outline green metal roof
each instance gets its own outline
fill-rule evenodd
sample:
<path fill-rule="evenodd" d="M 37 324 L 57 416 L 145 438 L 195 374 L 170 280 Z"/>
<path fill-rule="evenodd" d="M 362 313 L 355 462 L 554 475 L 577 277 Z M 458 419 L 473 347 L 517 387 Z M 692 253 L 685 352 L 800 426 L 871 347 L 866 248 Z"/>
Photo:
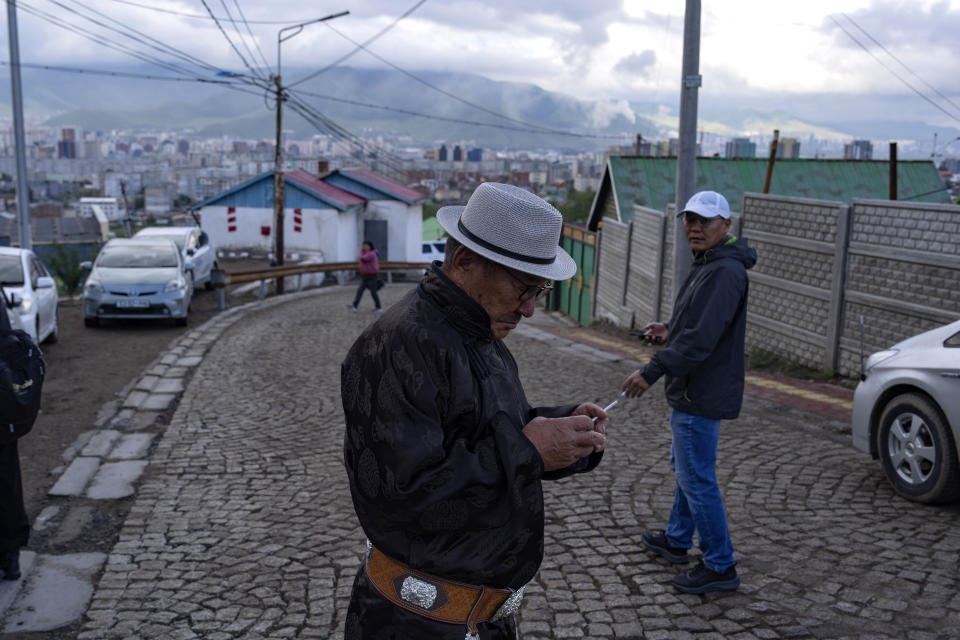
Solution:
<path fill-rule="evenodd" d="M 780 159 L 775 162 L 769 194 L 848 202 L 854 198 L 889 199 L 889 163 L 885 161 L 870 161 L 811 159 Z M 661 211 L 674 200 L 677 158 L 611 156 L 590 219 L 590 228 L 594 229 L 602 214 L 603 203 L 611 179 L 622 222 L 631 222 L 634 203 Z M 734 159 L 706 157 L 696 159 L 696 190 L 716 190 L 726 197 L 734 210 L 740 210 L 744 192 L 762 193 L 769 161 L 765 158 L 746 158 Z M 934 164 L 928 160 L 898 161 L 898 199 L 913 202 L 952 203 Z"/>

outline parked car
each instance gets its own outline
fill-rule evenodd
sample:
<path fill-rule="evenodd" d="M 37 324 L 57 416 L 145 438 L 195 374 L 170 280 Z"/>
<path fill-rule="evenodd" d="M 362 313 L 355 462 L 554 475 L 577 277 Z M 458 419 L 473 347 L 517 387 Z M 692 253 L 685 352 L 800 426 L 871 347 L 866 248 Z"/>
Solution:
<path fill-rule="evenodd" d="M 852 418 L 852 440 L 857 448 L 880 459 L 884 472 L 896 491 L 907 498 L 924 503 L 949 502 L 960 498 L 960 320 L 953 323 L 915 336 L 870 356 L 865 363 L 862 380 L 855 391 Z"/>
<path fill-rule="evenodd" d="M 445 257 L 445 240 L 440 241 L 424 242 L 422 244 L 422 261 L 427 262 L 431 262 L 435 260 L 443 261 Z"/>
<path fill-rule="evenodd" d="M 192 281 L 187 273 L 182 255 L 172 239 L 161 237 L 114 239 L 105 244 L 93 264 L 86 262 L 81 265 L 90 271 L 83 289 L 82 304 L 85 326 L 97 326 L 102 319 L 138 318 L 143 319 L 173 319 L 177 325 L 186 326 L 193 290 Z"/>
<path fill-rule="evenodd" d="M 182 255 L 188 275 L 193 278 L 194 285 L 204 284 L 207 289 L 212 288 L 211 277 L 212 272 L 216 267 L 215 261 L 216 253 L 208 235 L 198 226 L 181 227 L 177 226 L 156 226 L 142 229 L 135 234 L 134 238 L 148 238 L 161 237 L 173 239 Z"/>
<path fill-rule="evenodd" d="M 9 312 L 13 326 L 24 330 L 38 343 L 45 342 L 50 343 L 57 342 L 59 335 L 58 312 L 58 293 L 55 281 L 41 261 L 31 250 L 12 247 L 0 247 L 0 284 L 9 300 L 13 295 L 20 300 Z"/>

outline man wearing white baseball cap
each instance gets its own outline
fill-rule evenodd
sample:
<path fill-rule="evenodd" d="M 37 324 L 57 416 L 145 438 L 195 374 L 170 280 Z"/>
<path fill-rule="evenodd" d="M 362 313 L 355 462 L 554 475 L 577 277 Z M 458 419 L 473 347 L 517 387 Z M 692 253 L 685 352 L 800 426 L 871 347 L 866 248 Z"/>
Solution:
<path fill-rule="evenodd" d="M 535 576 L 543 556 L 544 510 L 541 482 L 591 470 L 599 463 L 605 443 L 606 411 L 591 402 L 533 409 L 526 400 L 513 356 L 501 340 L 535 309 L 535 300 L 556 281 L 571 278 L 577 265 L 559 246 L 562 215 L 538 196 L 508 184 L 486 183 L 477 188 L 466 205 L 440 208 L 437 219 L 449 234 L 444 263 L 434 263 L 417 288 L 391 307 L 356 340 L 342 366 L 342 399 L 346 422 L 344 459 L 356 512 L 368 540 L 368 554 L 356 577 L 345 624 L 347 640 L 382 638 L 420 638 L 462 640 L 465 636 L 489 640 L 517 638 L 514 614 L 519 608 L 524 585 Z"/>
<path fill-rule="evenodd" d="M 738 589 L 739 581 L 721 493 L 715 475 L 720 420 L 737 418 L 741 407 L 744 383 L 744 349 L 748 285 L 747 270 L 755 264 L 758 256 L 745 240 L 729 235 L 731 220 L 727 200 L 714 190 L 694 193 L 680 213 L 687 242 L 693 253 L 693 264 L 676 298 L 670 323 L 651 322 L 643 328 L 652 343 L 667 343 L 645 366 L 628 377 L 622 388 L 629 397 L 639 397 L 664 374 L 667 400 L 672 409 L 670 423 L 672 434 L 671 465 L 676 475 L 675 499 L 665 531 L 642 531 L 643 546 L 675 564 L 686 564 L 696 530 L 704 559 L 693 569 L 672 579 L 675 589 L 688 593 Z"/>

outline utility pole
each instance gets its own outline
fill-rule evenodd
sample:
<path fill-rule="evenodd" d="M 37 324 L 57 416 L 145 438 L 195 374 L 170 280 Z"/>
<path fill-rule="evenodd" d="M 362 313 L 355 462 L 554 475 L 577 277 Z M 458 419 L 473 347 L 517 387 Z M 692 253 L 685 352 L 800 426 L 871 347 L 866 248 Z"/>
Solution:
<path fill-rule="evenodd" d="M 285 252 L 284 239 L 284 187 L 282 157 L 282 112 L 285 95 L 281 79 L 282 72 L 281 59 L 281 44 L 300 33 L 306 25 L 322 22 L 349 14 L 348 10 L 339 13 L 282 28 L 278 31 L 277 46 L 277 73 L 273 78 L 275 86 L 276 102 L 276 138 L 275 161 L 275 237 L 275 263 L 278 267 L 283 265 Z M 284 278 L 279 276 L 276 280 L 276 292 L 280 294 L 284 293 Z M 294 32 L 287 35 L 283 33 L 291 30 Z"/>
<path fill-rule="evenodd" d="M 284 186 L 282 160 L 282 117 L 283 91 L 280 74 L 275 76 L 276 94 L 276 136 L 275 159 L 275 222 L 275 264 L 281 267 L 284 263 Z M 279 295 L 284 293 L 284 278 L 279 276 L 276 280 L 276 291 Z M 279 62 L 279 43 L 278 45 L 278 64 Z"/>
<path fill-rule="evenodd" d="M 702 83 L 702 78 L 699 73 L 699 53 L 701 4 L 700 0 L 686 0 L 682 65 L 678 155 L 675 202 L 679 212 L 695 191 L 696 175 L 697 112 L 698 90 Z M 684 233 L 682 219 L 678 216 L 675 220 L 674 251 L 673 296 L 675 300 L 692 262 L 691 252 Z"/>
<path fill-rule="evenodd" d="M 17 197 L 20 228 L 20 246 L 25 249 L 32 249 L 32 239 L 29 206 L 29 191 L 27 183 L 27 173 L 25 153 L 25 140 L 18 38 L 15 0 L 7 0 L 8 33 L 11 76 L 12 103 L 13 111 L 16 162 L 17 170 Z"/>
<path fill-rule="evenodd" d="M 120 186 L 123 204 L 124 216 L 123 218 L 126 224 L 129 238 L 133 236 L 133 229 L 132 216 L 128 204 L 126 192 L 126 181 L 122 179 L 120 181 Z"/>

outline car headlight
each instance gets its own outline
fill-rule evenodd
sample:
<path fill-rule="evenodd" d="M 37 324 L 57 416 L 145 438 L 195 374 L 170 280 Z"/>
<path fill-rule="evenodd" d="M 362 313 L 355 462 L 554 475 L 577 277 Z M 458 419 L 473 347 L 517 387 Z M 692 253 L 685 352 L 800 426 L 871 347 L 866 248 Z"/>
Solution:
<path fill-rule="evenodd" d="M 864 366 L 864 370 L 868 371 L 882 362 L 898 354 L 900 352 L 894 348 L 890 350 L 886 350 L 874 353 L 868 357 Z"/>
<path fill-rule="evenodd" d="M 88 280 L 84 287 L 84 295 L 88 295 L 98 293 L 104 293 L 104 290 L 102 286 L 98 281 L 92 280 Z"/>
<path fill-rule="evenodd" d="M 33 299 L 23 299 L 20 305 L 21 313 L 28 314 L 32 311 L 33 305 Z"/>
<path fill-rule="evenodd" d="M 165 285 L 164 290 L 165 293 L 178 291 L 185 288 L 185 281 L 178 279 L 169 282 Z"/>

